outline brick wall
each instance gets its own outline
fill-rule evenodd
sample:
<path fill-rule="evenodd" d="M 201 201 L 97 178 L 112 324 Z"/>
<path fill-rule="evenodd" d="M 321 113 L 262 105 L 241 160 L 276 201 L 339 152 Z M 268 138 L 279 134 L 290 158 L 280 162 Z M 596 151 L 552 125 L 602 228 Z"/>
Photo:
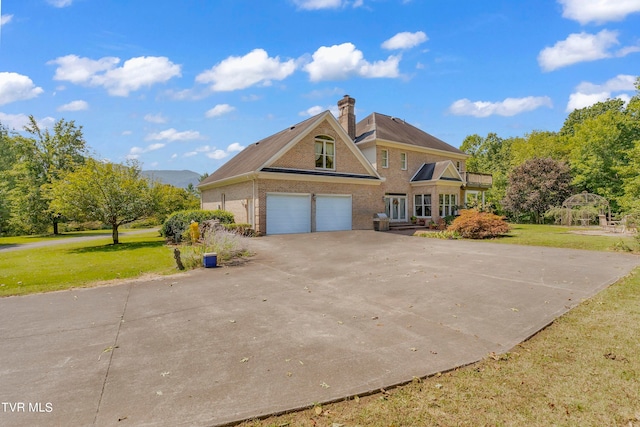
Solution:
<path fill-rule="evenodd" d="M 310 194 L 352 194 L 352 229 L 373 229 L 373 213 L 384 212 L 383 192 L 379 185 L 366 185 L 335 183 L 292 181 L 284 180 L 263 180 L 259 182 L 258 199 L 257 203 L 260 228 L 260 233 L 269 233 L 266 229 L 266 199 L 267 193 L 274 192 Z"/>
<path fill-rule="evenodd" d="M 223 209 L 230 212 L 234 215 L 234 219 L 236 223 L 251 223 L 251 219 L 249 209 L 251 207 L 252 189 L 252 181 L 248 181 L 230 185 L 223 187 L 205 190 L 201 192 L 202 208 L 208 210 Z M 224 193 L 224 208 L 222 201 Z"/>
<path fill-rule="evenodd" d="M 325 120 L 317 126 L 315 130 L 305 137 L 274 163 L 268 166 L 275 167 L 292 168 L 310 170 L 316 170 L 315 161 L 315 142 L 314 140 L 317 135 L 324 135 L 329 136 L 335 140 L 335 171 L 343 173 L 365 174 L 369 174 L 365 167 L 359 161 L 341 138 L 339 133 Z"/>
<path fill-rule="evenodd" d="M 383 193 L 396 193 L 407 194 L 408 198 L 408 216 L 412 216 L 414 211 L 414 194 L 431 194 L 432 200 L 432 209 L 434 221 L 438 219 L 438 206 L 439 194 L 450 193 L 458 194 L 459 200 L 462 200 L 462 190 L 450 186 L 422 185 L 417 187 L 413 187 L 409 184 L 411 179 L 424 163 L 433 163 L 441 161 L 452 160 L 455 167 L 457 161 L 460 161 L 461 167 L 461 171 L 465 171 L 465 161 L 453 159 L 444 155 L 439 155 L 400 149 L 393 147 L 377 146 L 376 156 L 378 160 L 378 173 L 387 179 L 382 185 L 383 189 Z M 388 150 L 388 168 L 382 168 L 380 162 L 381 156 L 381 150 Z M 401 167 L 401 152 L 407 153 L 407 169 L 402 171 Z"/>

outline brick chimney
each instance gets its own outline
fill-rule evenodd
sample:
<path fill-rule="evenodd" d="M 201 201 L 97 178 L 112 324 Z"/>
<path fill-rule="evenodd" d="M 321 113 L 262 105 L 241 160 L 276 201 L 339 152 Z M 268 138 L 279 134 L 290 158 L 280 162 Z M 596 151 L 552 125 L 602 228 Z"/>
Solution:
<path fill-rule="evenodd" d="M 345 95 L 342 99 L 339 100 L 337 104 L 339 109 L 339 116 L 338 118 L 339 122 L 352 140 L 355 140 L 356 134 L 356 127 L 355 104 L 355 99 L 350 97 L 349 95 Z"/>

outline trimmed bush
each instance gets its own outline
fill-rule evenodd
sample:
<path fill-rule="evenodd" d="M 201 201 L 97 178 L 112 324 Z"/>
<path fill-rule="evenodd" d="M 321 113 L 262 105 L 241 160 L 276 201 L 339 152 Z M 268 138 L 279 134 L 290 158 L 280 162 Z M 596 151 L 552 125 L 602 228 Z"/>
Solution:
<path fill-rule="evenodd" d="M 183 235 L 189 228 L 191 221 L 202 223 L 202 222 L 215 219 L 220 221 L 221 224 L 230 224 L 234 222 L 233 214 L 229 212 L 221 210 L 186 210 L 176 212 L 169 216 L 164 223 L 160 231 L 161 235 L 167 238 L 171 238 L 176 242 L 180 241 Z"/>
<path fill-rule="evenodd" d="M 464 238 L 476 239 L 493 238 L 508 233 L 510 228 L 504 218 L 491 213 L 481 212 L 474 210 L 462 210 L 459 217 L 456 218 L 447 230 L 456 232 Z"/>

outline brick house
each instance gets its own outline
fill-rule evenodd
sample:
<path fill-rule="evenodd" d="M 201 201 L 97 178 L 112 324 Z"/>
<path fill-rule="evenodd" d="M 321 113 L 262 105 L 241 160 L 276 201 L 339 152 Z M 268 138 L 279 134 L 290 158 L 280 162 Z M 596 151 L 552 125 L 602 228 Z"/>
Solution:
<path fill-rule="evenodd" d="M 260 234 L 276 234 L 373 228 L 373 214 L 385 211 L 391 222 L 407 222 L 411 216 L 435 222 L 441 217 L 455 214 L 460 206 L 471 203 L 484 203 L 484 193 L 491 185 L 491 175 L 467 174 L 464 165 L 469 155 L 399 119 L 374 112 L 356 124 L 354 99 L 347 95 L 338 102 L 340 113 L 338 119 L 326 111 L 253 144 L 243 150 L 200 183 L 203 209 L 224 209 L 233 213 L 236 221 L 250 223 Z"/>

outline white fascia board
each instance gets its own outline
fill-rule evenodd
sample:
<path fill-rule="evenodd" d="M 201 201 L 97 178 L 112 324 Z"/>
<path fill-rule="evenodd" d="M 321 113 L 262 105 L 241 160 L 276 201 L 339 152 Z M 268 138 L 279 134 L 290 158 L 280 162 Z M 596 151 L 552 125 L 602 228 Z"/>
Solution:
<path fill-rule="evenodd" d="M 243 174 L 208 183 L 203 185 L 196 186 L 197 189 L 204 190 L 224 186 L 246 181 L 249 181 L 256 178 L 256 172 L 248 172 Z"/>
<path fill-rule="evenodd" d="M 382 179 L 366 179 L 320 175 L 303 175 L 287 173 L 269 172 L 258 172 L 256 177 L 257 179 L 276 180 L 311 182 L 345 183 L 346 184 L 375 185 L 381 185 L 383 181 Z"/>
<path fill-rule="evenodd" d="M 376 139 L 376 144 L 381 146 L 385 146 L 410 151 L 440 155 L 440 156 L 449 157 L 462 160 L 465 160 L 471 156 L 464 153 L 456 153 L 448 151 L 424 147 L 387 140 L 380 139 Z"/>

